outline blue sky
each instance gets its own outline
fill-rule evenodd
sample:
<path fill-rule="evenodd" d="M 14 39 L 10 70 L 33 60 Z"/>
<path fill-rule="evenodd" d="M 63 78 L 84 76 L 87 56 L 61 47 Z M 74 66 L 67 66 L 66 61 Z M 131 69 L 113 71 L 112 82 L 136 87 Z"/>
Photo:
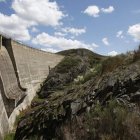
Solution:
<path fill-rule="evenodd" d="M 130 2 L 130 0 L 73 0 L 56 0 L 58 1 L 50 0 L 0 0 L 0 32 L 6 33 L 13 38 L 20 41 L 40 49 L 54 52 L 67 49 L 74 48 L 86 48 L 91 50 L 97 53 L 105 55 L 114 55 L 127 52 L 136 49 L 140 43 L 140 0 L 134 0 Z"/>

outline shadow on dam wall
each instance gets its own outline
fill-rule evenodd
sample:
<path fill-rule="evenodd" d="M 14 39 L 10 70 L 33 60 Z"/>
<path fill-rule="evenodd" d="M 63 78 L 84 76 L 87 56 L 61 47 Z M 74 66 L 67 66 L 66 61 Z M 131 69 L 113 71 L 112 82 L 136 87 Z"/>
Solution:
<path fill-rule="evenodd" d="M 15 107 L 15 100 L 13 99 L 8 99 L 5 94 L 3 83 L 1 77 L 0 78 L 0 86 L 1 94 L 3 101 L 7 114 L 8 118 Z"/>
<path fill-rule="evenodd" d="M 17 72 L 18 72 L 16 64 L 16 62 L 13 51 L 11 44 L 12 46 L 11 42 L 13 41 L 9 38 L 2 37 L 1 41 L 2 39 L 2 46 L 4 46 L 7 50 L 10 58 L 12 62 L 15 73 L 17 79 L 18 85 L 21 90 L 26 91 L 26 88 L 23 88 L 20 84 L 19 76 Z"/>
<path fill-rule="evenodd" d="M 46 52 L 33 48 L 27 46 L 15 41 L 8 37 L 3 35 L 0 35 L 0 92 L 4 106 L 5 109 L 8 117 L 10 118 L 11 113 L 18 108 L 17 105 L 20 105 L 20 103 L 24 102 L 24 98 L 28 100 L 30 99 L 25 98 L 25 94 L 29 95 L 26 97 L 30 97 L 29 93 L 30 94 L 33 94 L 27 92 L 29 87 L 39 87 L 39 86 L 46 78 L 49 73 L 49 67 L 53 68 L 54 67 L 63 59 L 63 56 L 51 53 Z M 0 115 L 0 126 L 3 122 L 3 120 Z M 0 108 L 2 106 L 1 102 L 0 104 Z"/>

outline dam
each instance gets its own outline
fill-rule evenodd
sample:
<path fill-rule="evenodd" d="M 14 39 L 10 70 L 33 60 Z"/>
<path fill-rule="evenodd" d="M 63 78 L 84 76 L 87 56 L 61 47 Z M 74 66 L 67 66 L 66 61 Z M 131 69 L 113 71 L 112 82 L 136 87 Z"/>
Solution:
<path fill-rule="evenodd" d="M 2 140 L 5 134 L 12 130 L 13 128 L 16 117 L 20 112 L 22 110 L 26 108 L 29 106 L 36 93 L 36 92 L 39 88 L 41 83 L 45 80 L 49 73 L 49 69 L 55 67 L 63 58 L 63 56 L 56 54 L 51 53 L 42 51 L 38 49 L 33 48 L 18 42 L 5 35 L 1 34 L 0 35 L 0 110 L 1 108 L 0 115 L 0 140 Z"/>

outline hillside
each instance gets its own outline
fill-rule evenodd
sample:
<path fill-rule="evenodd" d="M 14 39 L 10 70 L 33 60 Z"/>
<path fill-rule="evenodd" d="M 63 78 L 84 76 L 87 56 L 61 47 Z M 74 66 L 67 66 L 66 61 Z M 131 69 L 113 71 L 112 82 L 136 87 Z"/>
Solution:
<path fill-rule="evenodd" d="M 63 60 L 53 69 L 50 70 L 50 74 L 41 86 L 36 96 L 32 102 L 31 107 L 21 113 L 16 132 L 15 136 L 15 140 L 21 140 L 26 139 L 33 140 L 53 140 L 51 139 L 60 140 L 94 140 L 139 140 L 140 136 L 140 47 L 139 50 L 124 55 L 120 55 L 113 57 L 105 57 L 91 52 L 91 51 L 85 49 L 81 49 L 69 50 L 60 52 L 58 53 L 65 56 Z"/>

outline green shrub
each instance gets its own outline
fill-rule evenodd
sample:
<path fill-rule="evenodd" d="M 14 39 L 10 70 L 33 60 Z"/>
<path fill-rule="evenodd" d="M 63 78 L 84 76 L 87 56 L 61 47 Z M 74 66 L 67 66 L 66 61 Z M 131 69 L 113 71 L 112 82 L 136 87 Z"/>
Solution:
<path fill-rule="evenodd" d="M 140 126 L 139 128 L 140 123 L 140 119 L 137 113 L 129 111 L 128 108 L 118 105 L 116 101 L 111 101 L 105 106 L 107 107 L 104 107 L 99 104 L 98 103 L 92 111 L 87 114 L 86 119 L 87 121 L 86 126 L 89 131 L 89 136 L 91 139 L 106 140 L 128 140 L 133 140 L 131 139 L 139 140 L 140 134 Z"/>
<path fill-rule="evenodd" d="M 80 59 L 73 57 L 75 58 L 71 57 L 67 56 L 69 57 L 65 57 L 58 65 L 57 68 L 57 72 L 60 73 L 65 73 L 69 72 L 70 69 L 74 67 L 78 66 L 78 64 L 82 61 Z"/>
<path fill-rule="evenodd" d="M 33 98 L 32 103 L 34 102 L 41 103 L 45 101 L 47 99 L 41 98 L 40 99 L 38 95 L 37 95 Z"/>
<path fill-rule="evenodd" d="M 23 116 L 32 109 L 31 108 L 29 105 L 27 108 L 20 111 L 19 115 L 16 116 L 15 125 L 16 127 L 18 124 L 18 123 Z"/>
<path fill-rule="evenodd" d="M 136 60 L 140 60 L 140 45 L 138 49 L 134 51 L 133 62 L 138 61 Z"/>
<path fill-rule="evenodd" d="M 125 55 L 123 54 L 112 57 L 109 57 L 102 62 L 102 74 L 105 73 L 111 72 L 116 69 L 116 68 L 120 66 L 129 64 L 133 62 L 135 62 L 139 60 L 140 60 L 140 45 L 138 49 L 133 51 L 134 55 L 133 53 L 133 56 L 131 52 L 129 52 Z M 134 56 L 133 57 L 133 58 L 130 57 Z"/>
<path fill-rule="evenodd" d="M 124 61 L 126 56 L 124 55 L 117 55 L 119 56 L 109 57 L 105 60 L 103 61 L 102 66 L 102 74 L 105 73 L 111 72 L 117 68 L 118 67 L 124 65 L 125 61 Z"/>
<path fill-rule="evenodd" d="M 85 75 L 83 80 L 82 83 L 84 83 L 90 80 L 94 77 L 98 75 L 100 75 L 102 69 L 102 65 L 100 64 L 96 64 L 93 69 L 92 69 L 86 74 Z"/>
<path fill-rule="evenodd" d="M 14 135 L 16 134 L 12 133 L 7 134 L 4 138 L 4 140 L 14 140 Z"/>
<path fill-rule="evenodd" d="M 91 72 L 87 73 L 84 77 L 84 80 L 80 82 L 82 83 L 82 84 L 92 79 L 95 75 L 93 72 Z"/>
<path fill-rule="evenodd" d="M 102 57 L 99 57 L 98 55 L 98 57 L 94 55 L 88 55 L 88 61 L 91 67 L 92 67 L 97 64 L 101 62 L 102 61 Z"/>

